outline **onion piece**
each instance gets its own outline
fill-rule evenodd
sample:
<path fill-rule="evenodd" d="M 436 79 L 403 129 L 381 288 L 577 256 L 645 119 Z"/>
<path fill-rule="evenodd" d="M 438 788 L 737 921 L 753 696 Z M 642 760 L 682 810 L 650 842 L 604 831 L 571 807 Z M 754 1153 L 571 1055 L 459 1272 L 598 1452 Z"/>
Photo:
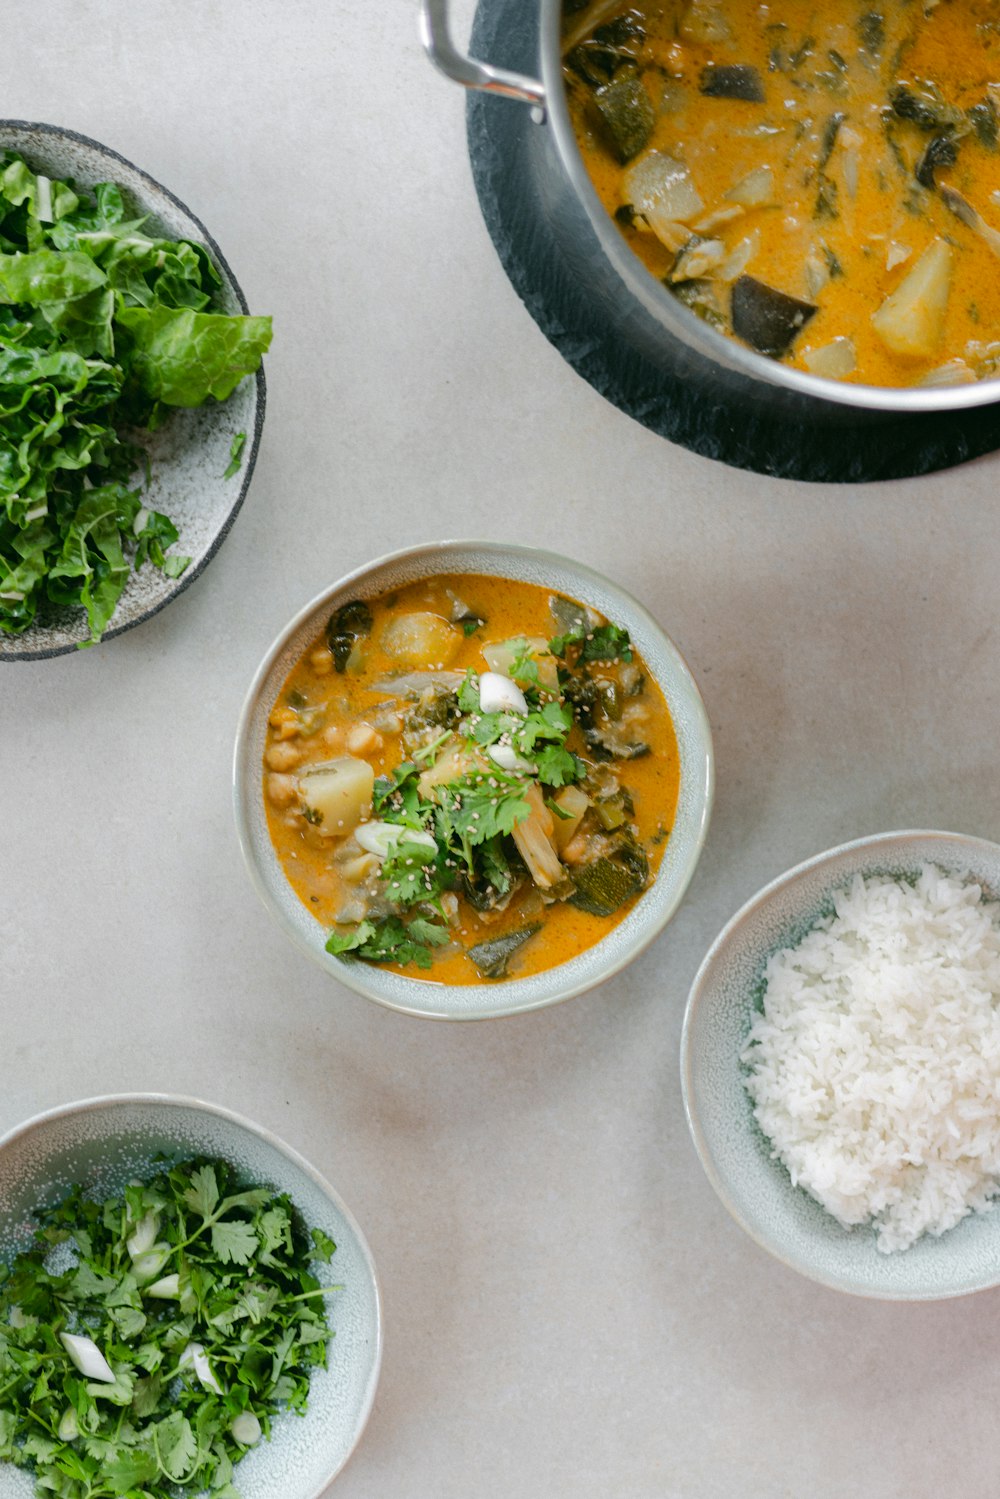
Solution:
<path fill-rule="evenodd" d="M 389 697 L 401 699 L 420 694 L 428 688 L 439 686 L 456 689 L 461 686 L 465 678 L 465 672 L 446 669 L 438 671 L 432 670 L 412 672 L 396 677 L 385 678 L 373 684 L 371 690 Z"/>
<path fill-rule="evenodd" d="M 139 1284 L 154 1280 L 160 1273 L 170 1257 L 171 1251 L 169 1244 L 160 1242 L 155 1244 L 149 1249 L 134 1257 L 132 1266 L 134 1275 Z"/>
<path fill-rule="evenodd" d="M 144 1294 L 159 1299 L 175 1300 L 180 1298 L 180 1278 L 179 1273 L 174 1273 L 156 1281 L 145 1288 Z"/>
<path fill-rule="evenodd" d="M 190 1342 L 179 1356 L 179 1369 L 192 1367 L 201 1384 L 206 1388 L 219 1395 L 224 1393 L 211 1367 L 203 1345 L 196 1342 Z"/>
<path fill-rule="evenodd" d="M 80 1435 L 78 1419 L 75 1408 L 71 1406 L 64 1411 L 58 1426 L 58 1435 L 61 1441 L 72 1442 Z"/>
<path fill-rule="evenodd" d="M 745 215 L 745 208 L 736 202 L 728 205 L 721 206 L 705 214 L 695 221 L 692 226 L 698 233 L 708 233 Z"/>
<path fill-rule="evenodd" d="M 480 708 L 483 713 L 510 712 L 526 716 L 528 711 L 527 701 L 521 689 L 509 678 L 493 671 L 488 671 L 481 674 L 479 680 Z"/>
<path fill-rule="evenodd" d="M 126 1242 L 126 1247 L 130 1257 L 134 1261 L 153 1247 L 158 1234 L 160 1222 L 159 1216 L 152 1208 L 140 1219 L 133 1232 Z"/>
<path fill-rule="evenodd" d="M 695 187 L 688 166 L 663 152 L 649 151 L 629 168 L 623 179 L 625 197 L 637 214 L 641 214 L 655 234 L 660 234 L 660 226 L 668 226 L 667 233 L 675 229 L 676 224 L 690 221 L 704 211 L 705 206 Z"/>
<path fill-rule="evenodd" d="M 715 272 L 726 258 L 726 247 L 720 239 L 695 242 L 682 251 L 674 268 L 670 274 L 670 282 L 680 282 L 700 279 Z"/>
<path fill-rule="evenodd" d="M 242 1446 L 253 1446 L 259 1441 L 262 1434 L 261 1424 L 253 1412 L 245 1411 L 232 1420 L 229 1429 L 235 1440 Z"/>
<path fill-rule="evenodd" d="M 537 767 L 520 756 L 512 746 L 500 743 L 496 743 L 488 747 L 486 753 L 493 762 L 505 771 L 532 774 L 537 774 Z"/>
<path fill-rule="evenodd" d="M 942 198 L 949 210 L 963 223 L 984 240 L 994 254 L 1000 257 L 1000 233 L 985 222 L 978 212 L 959 192 L 948 186 L 942 186 L 939 190 Z"/>
<path fill-rule="evenodd" d="M 418 845 L 437 852 L 437 842 L 430 833 L 406 827 L 404 825 L 376 820 L 361 824 L 355 831 L 355 840 L 364 850 L 382 860 L 390 858 L 401 841 Z"/>
<path fill-rule="evenodd" d="M 737 242 L 726 259 L 719 267 L 716 273 L 716 278 L 727 282 L 734 281 L 741 276 L 750 262 L 756 255 L 760 247 L 761 239 L 760 230 L 754 229 L 751 233 Z"/>
<path fill-rule="evenodd" d="M 114 1384 L 117 1378 L 97 1345 L 91 1338 L 63 1332 L 59 1336 L 71 1360 L 79 1372 L 88 1379 L 104 1383 Z"/>
<path fill-rule="evenodd" d="M 803 362 L 808 370 L 813 374 L 832 379 L 842 379 L 856 370 L 856 351 L 852 340 L 848 337 L 836 337 L 828 344 L 803 352 Z"/>
<path fill-rule="evenodd" d="M 917 384 L 924 387 L 942 387 L 975 383 L 978 378 L 975 373 L 962 358 L 956 357 L 924 375 Z"/>
<path fill-rule="evenodd" d="M 753 170 L 738 182 L 725 195 L 726 201 L 749 208 L 761 207 L 774 202 L 774 176 L 772 168 L 766 164 Z"/>

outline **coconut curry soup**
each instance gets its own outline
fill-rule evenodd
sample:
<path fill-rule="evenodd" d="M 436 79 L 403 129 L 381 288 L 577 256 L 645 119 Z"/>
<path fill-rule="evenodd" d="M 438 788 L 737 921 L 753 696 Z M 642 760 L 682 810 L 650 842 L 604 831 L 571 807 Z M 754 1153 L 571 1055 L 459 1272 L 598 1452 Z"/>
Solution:
<path fill-rule="evenodd" d="M 569 106 L 583 159 L 603 203 L 649 271 L 698 316 L 761 353 L 821 376 L 885 386 L 966 383 L 996 374 L 1000 355 L 1000 9 L 997 0 L 845 0 L 836 4 L 805 0 L 669 0 L 632 6 L 567 0 L 564 16 L 564 57 Z"/>
<path fill-rule="evenodd" d="M 385 964 L 409 975 L 451 983 L 522 977 L 556 966 L 596 942 L 620 921 L 656 873 L 677 804 L 679 765 L 674 729 L 661 692 L 624 631 L 577 602 L 528 584 L 493 577 L 444 575 L 336 609 L 319 638 L 293 668 L 270 715 L 264 762 L 264 789 L 271 838 L 291 885 L 319 922 L 331 929 L 327 949 L 342 958 Z"/>

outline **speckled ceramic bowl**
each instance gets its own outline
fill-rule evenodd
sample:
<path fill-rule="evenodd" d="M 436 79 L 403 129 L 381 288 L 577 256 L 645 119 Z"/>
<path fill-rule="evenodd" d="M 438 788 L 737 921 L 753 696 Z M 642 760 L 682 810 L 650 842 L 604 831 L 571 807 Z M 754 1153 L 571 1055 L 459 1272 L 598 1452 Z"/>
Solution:
<path fill-rule="evenodd" d="M 238 728 L 234 770 L 235 811 L 240 842 L 257 892 L 291 940 L 340 982 L 380 1003 L 416 1016 L 467 1020 L 509 1015 L 546 1006 L 581 993 L 618 972 L 651 942 L 673 916 L 693 875 L 707 832 L 714 788 L 711 734 L 702 700 L 687 665 L 657 623 L 629 594 L 583 565 L 544 551 L 498 543 L 449 541 L 415 547 L 378 560 L 344 578 L 311 601 L 286 627 L 267 653 L 250 688 Z M 525 978 L 457 986 L 407 978 L 366 963 L 347 963 L 325 953 L 326 932 L 292 891 L 275 854 L 267 830 L 262 787 L 263 758 L 268 716 L 289 671 L 310 643 L 319 637 L 333 609 L 355 597 L 367 598 L 439 573 L 481 574 L 535 583 L 584 602 L 627 629 L 663 691 L 673 719 L 680 755 L 680 795 L 675 820 L 656 879 L 622 922 L 597 944 L 552 970 Z"/>
<path fill-rule="evenodd" d="M 248 1185 L 266 1185 L 289 1194 L 309 1227 L 321 1228 L 337 1244 L 328 1279 L 345 1287 L 327 1303 L 334 1334 L 327 1369 L 313 1372 L 307 1414 L 276 1418 L 270 1439 L 249 1452 L 238 1465 L 235 1481 L 245 1499 L 318 1499 L 348 1460 L 361 1435 L 372 1406 L 381 1360 L 381 1320 L 379 1292 L 372 1257 L 359 1227 L 334 1190 L 312 1166 L 273 1135 L 233 1113 L 196 1100 L 160 1095 L 128 1095 L 90 1099 L 40 1115 L 0 1138 L 0 1260 L 8 1261 L 31 1242 L 33 1208 L 59 1200 L 77 1182 L 96 1195 L 120 1191 L 131 1178 L 149 1174 L 157 1154 L 178 1161 L 200 1153 L 226 1159 Z M 0 1462 L 0 1499 L 31 1499 L 35 1486 L 24 1471 Z"/>
<path fill-rule="evenodd" d="M 689 1127 L 707 1175 L 729 1212 L 757 1243 L 795 1270 L 831 1288 L 875 1298 L 903 1300 L 942 1299 L 1000 1285 L 1000 1208 L 969 1216 L 940 1238 L 924 1237 L 906 1251 L 888 1255 L 878 1252 L 871 1228 L 843 1229 L 807 1192 L 793 1186 L 785 1168 L 771 1157 L 769 1145 L 755 1123 L 739 1057 L 745 1043 L 764 966 L 771 952 L 799 941 L 829 905 L 830 895 L 856 875 L 913 876 L 925 862 L 981 883 L 994 899 L 1000 894 L 1000 846 L 975 838 L 939 832 L 907 831 L 862 838 L 817 856 L 766 886 L 732 918 L 709 950 L 694 981 L 686 1010 L 681 1049 L 682 1084 Z"/>
<path fill-rule="evenodd" d="M 253 379 L 244 379 L 225 403 L 210 402 L 200 409 L 175 411 L 162 429 L 141 439 L 150 456 L 151 482 L 143 497 L 147 506 L 169 515 L 181 533 L 174 550 L 193 559 L 181 577 L 173 580 L 149 564 L 132 574 L 102 639 L 108 640 L 157 613 L 201 575 L 231 529 L 249 487 L 257 455 L 265 412 L 265 383 L 262 369 Z M 146 215 L 148 228 L 169 238 L 187 238 L 206 246 L 222 278 L 214 309 L 231 314 L 248 313 L 247 301 L 219 246 L 201 222 L 173 194 L 113 150 L 73 131 L 45 124 L 0 119 L 0 150 L 16 150 L 35 168 L 87 187 L 111 179 L 121 187 L 137 216 Z M 89 637 L 83 610 L 68 610 L 53 614 L 16 637 L 0 633 L 0 661 L 38 659 L 74 651 Z M 239 473 L 225 480 L 233 438 L 240 432 L 247 434 Z"/>

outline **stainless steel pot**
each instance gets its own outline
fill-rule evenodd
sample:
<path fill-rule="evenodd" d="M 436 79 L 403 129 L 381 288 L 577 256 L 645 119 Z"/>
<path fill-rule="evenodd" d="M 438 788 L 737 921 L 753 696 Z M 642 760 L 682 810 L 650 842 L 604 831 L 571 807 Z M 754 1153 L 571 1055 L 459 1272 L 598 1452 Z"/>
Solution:
<path fill-rule="evenodd" d="M 497 94 L 529 106 L 538 128 L 537 183 L 546 213 L 573 270 L 607 311 L 608 317 L 626 341 L 654 359 L 669 345 L 672 368 L 682 374 L 686 354 L 694 369 L 711 360 L 722 388 L 754 382 L 763 397 L 777 385 L 793 395 L 868 411 L 907 414 L 952 411 L 1000 402 L 1000 379 L 946 387 L 883 387 L 844 383 L 816 377 L 761 355 L 711 328 L 677 301 L 632 252 L 604 208 L 588 176 L 575 141 L 562 79 L 561 0 L 524 0 L 537 6 L 540 80 L 468 57 L 452 43 L 448 22 L 448 0 L 421 0 L 421 36 L 430 58 L 444 74 L 466 87 Z"/>

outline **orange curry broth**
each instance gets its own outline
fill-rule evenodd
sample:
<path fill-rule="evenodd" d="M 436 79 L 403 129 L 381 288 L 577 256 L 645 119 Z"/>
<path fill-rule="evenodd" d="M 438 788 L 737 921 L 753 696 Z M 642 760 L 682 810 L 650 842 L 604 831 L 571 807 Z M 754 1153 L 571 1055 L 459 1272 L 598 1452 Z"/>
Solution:
<path fill-rule="evenodd" d="M 894 125 L 906 170 L 892 157 L 883 122 L 894 82 L 931 81 L 947 103 L 963 110 L 983 102 L 989 84 L 1000 84 L 1000 7 L 995 0 L 943 0 L 926 16 L 918 0 L 865 0 L 833 7 L 810 0 L 776 0 L 770 4 L 723 0 L 715 7 L 731 29 L 728 40 L 697 44 L 679 35 L 683 0 L 622 6 L 601 18 L 603 24 L 624 13 L 638 17 L 648 33 L 639 68 L 659 114 L 647 150 L 660 151 L 686 162 L 707 212 L 724 205 L 726 193 L 753 170 L 767 164 L 774 172 L 776 206 L 752 208 L 732 224 L 704 231 L 731 248 L 752 231 L 760 231 L 760 246 L 745 273 L 819 308 L 795 342 L 785 362 L 806 369 L 803 356 L 843 336 L 854 340 L 858 367 L 845 380 L 880 385 L 912 385 L 950 359 L 966 357 L 968 345 L 1000 340 L 1000 260 L 986 242 L 951 213 L 935 192 L 916 188 L 914 169 L 933 134 L 901 121 Z M 903 358 L 887 350 L 869 320 L 937 236 L 955 248 L 953 277 L 942 339 L 930 359 Z M 567 69 L 570 110 L 584 163 L 609 214 L 627 202 L 622 166 L 612 153 L 585 86 Z M 936 171 L 936 183 L 959 190 L 993 228 L 1000 228 L 1000 208 L 990 195 L 1000 189 L 1000 150 L 984 144 L 971 129 L 960 138 L 957 164 Z M 832 152 L 826 170 L 837 184 L 838 218 L 816 218 L 817 170 L 824 129 L 835 110 L 845 112 L 845 125 L 862 137 L 856 196 L 846 191 L 839 148 Z M 767 94 L 764 104 L 701 95 L 698 82 L 707 64 L 756 66 Z M 658 279 L 670 273 L 675 257 L 652 233 L 623 228 L 630 246 Z M 772 48 L 782 36 L 789 50 L 807 38 L 815 44 L 798 83 L 768 66 Z M 832 252 L 843 271 L 816 293 L 807 285 L 806 259 L 821 244 Z M 886 39 L 879 60 L 866 57 L 859 41 L 858 20 L 869 10 L 883 15 Z M 831 75 L 830 48 L 849 65 L 833 92 L 815 81 L 817 70 Z M 889 269 L 890 242 L 910 253 Z M 719 301 L 728 309 L 728 290 L 722 286 Z M 757 134 L 763 124 L 777 133 Z M 568 15 L 566 30 L 579 18 Z M 661 101 L 674 88 L 668 107 Z"/>
<path fill-rule="evenodd" d="M 446 592 L 449 588 L 488 623 L 475 634 L 463 640 L 448 669 L 485 671 L 481 645 L 523 635 L 549 638 L 556 633 L 549 608 L 550 591 L 536 585 L 483 576 L 441 575 L 366 601 L 374 617 L 374 628 L 365 644 L 363 673 L 317 673 L 309 657 L 326 643 L 319 635 L 284 681 L 278 704 L 295 692 L 323 711 L 323 728 L 311 736 L 291 740 L 301 754 L 296 773 L 344 752 L 338 729 L 367 722 L 385 703 L 386 694 L 372 691 L 368 684 L 405 670 L 379 647 L 380 630 L 395 614 L 424 609 L 447 618 L 453 602 Z M 674 729 L 663 695 L 633 646 L 633 657 L 645 677 L 644 701 L 650 713 L 642 734 L 652 747 L 651 755 L 612 765 L 634 799 L 636 836 L 648 855 L 651 879 L 655 877 L 675 814 L 679 785 L 679 760 Z M 324 927 L 332 927 L 346 890 L 331 859 L 337 840 L 322 837 L 306 823 L 297 808 L 277 809 L 264 795 L 270 835 L 287 878 L 302 902 Z M 601 939 L 627 915 L 638 895 L 609 917 L 599 917 L 561 901 L 545 906 L 542 930 L 514 955 L 509 977 L 520 978 L 555 967 Z M 458 938 L 466 947 L 523 925 L 522 900 L 536 890 L 530 881 L 501 916 L 480 913 L 460 898 Z M 380 965 L 409 977 L 454 984 L 483 983 L 477 968 L 463 953 L 435 951 L 432 970 L 389 964 Z M 382 749 L 364 755 L 378 775 L 389 774 L 402 759 L 398 736 L 385 734 Z M 575 726 L 567 746 L 585 757 L 585 746 Z M 268 732 L 267 749 L 280 740 L 273 726 Z M 327 729 L 335 730 L 335 747 L 323 736 Z M 265 787 L 270 770 L 265 762 Z"/>

